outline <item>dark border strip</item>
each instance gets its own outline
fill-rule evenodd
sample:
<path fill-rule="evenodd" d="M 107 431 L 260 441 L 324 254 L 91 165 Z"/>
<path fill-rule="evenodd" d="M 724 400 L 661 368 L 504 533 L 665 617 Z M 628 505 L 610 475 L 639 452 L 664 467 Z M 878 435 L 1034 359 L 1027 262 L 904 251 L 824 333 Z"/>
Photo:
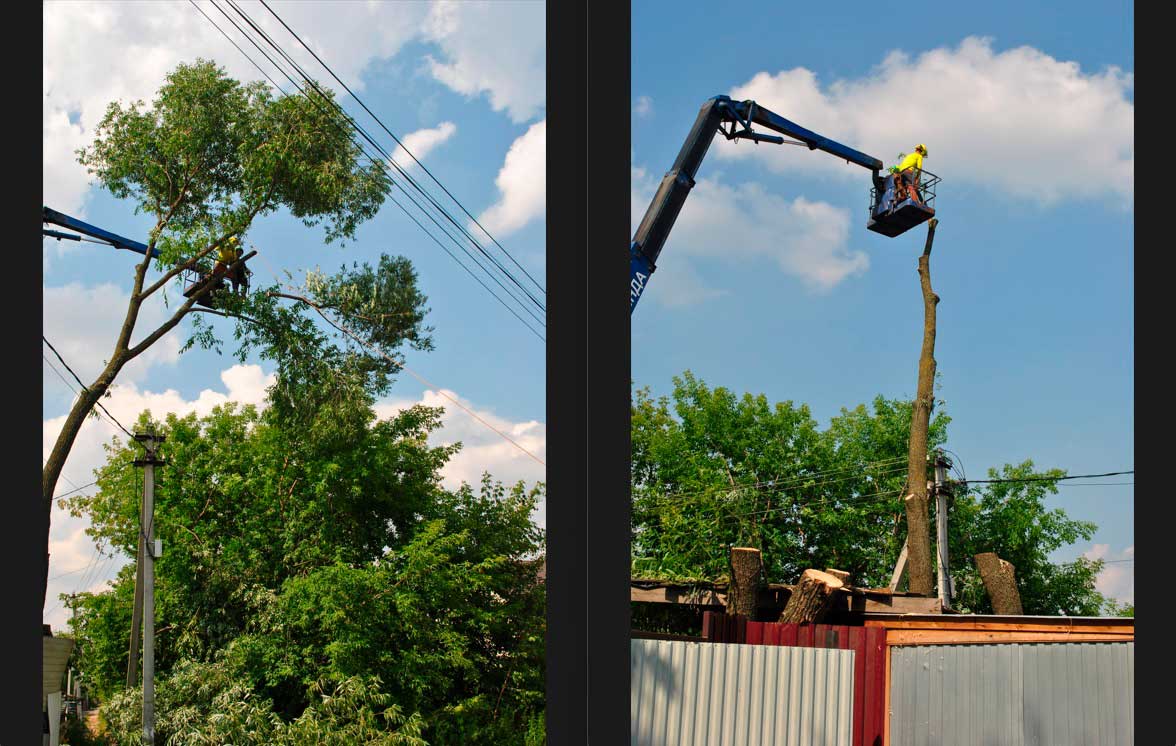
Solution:
<path fill-rule="evenodd" d="M 547 152 L 547 398 L 548 443 L 547 460 L 547 558 L 546 725 L 548 744 L 582 744 L 587 731 L 586 610 L 586 527 L 584 519 L 586 497 L 585 384 L 586 349 L 584 308 L 586 300 L 585 269 L 586 198 L 583 174 L 586 105 L 585 86 L 585 6 L 581 3 L 552 3 L 547 5 L 547 114 L 549 134 Z"/>
<path fill-rule="evenodd" d="M 581 156 L 587 178 L 588 363 L 587 367 L 588 481 L 587 523 L 588 527 L 588 674 L 589 700 L 588 741 L 593 744 L 624 744 L 630 741 L 630 615 L 629 581 L 630 559 L 630 316 L 628 295 L 630 223 L 630 116 L 631 12 L 629 2 L 591 3 L 588 16 L 588 132 L 586 153 Z"/>

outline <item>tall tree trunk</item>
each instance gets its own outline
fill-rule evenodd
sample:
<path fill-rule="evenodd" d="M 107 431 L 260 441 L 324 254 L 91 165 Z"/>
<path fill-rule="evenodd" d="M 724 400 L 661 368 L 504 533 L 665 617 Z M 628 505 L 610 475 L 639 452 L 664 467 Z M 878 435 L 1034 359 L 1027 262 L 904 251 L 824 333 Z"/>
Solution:
<path fill-rule="evenodd" d="M 927 445 L 930 416 L 934 401 L 934 381 L 936 366 L 934 351 L 936 332 L 936 307 L 940 299 L 932 290 L 929 263 L 937 221 L 934 217 L 929 223 L 925 247 L 918 264 L 925 313 L 923 341 L 918 371 L 917 395 L 913 405 L 908 456 L 908 494 L 906 498 L 909 592 L 928 597 L 934 594 L 934 576 L 931 562 L 927 481 Z"/>
<path fill-rule="evenodd" d="M 66 419 L 43 468 L 43 489 L 44 531 L 46 546 L 48 549 L 53 504 L 53 494 L 73 444 L 84 422 L 108 389 L 122 366 L 122 362 L 117 360 L 111 362 L 95 382 L 80 392 Z M 43 558 L 42 577 L 42 607 L 43 609 L 47 590 L 49 557 L 48 550 Z"/>

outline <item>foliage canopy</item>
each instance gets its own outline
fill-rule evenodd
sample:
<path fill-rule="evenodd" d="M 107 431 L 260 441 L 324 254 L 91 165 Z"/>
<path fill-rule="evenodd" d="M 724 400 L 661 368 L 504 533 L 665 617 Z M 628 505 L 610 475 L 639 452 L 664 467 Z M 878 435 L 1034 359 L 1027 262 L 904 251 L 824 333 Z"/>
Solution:
<path fill-rule="evenodd" d="M 904 510 L 911 403 L 879 396 L 868 407 L 845 408 L 822 430 L 806 406 L 784 401 L 773 405 L 763 395 L 737 395 L 722 387 L 711 388 L 688 371 L 674 379 L 673 395 L 654 399 L 647 389 L 637 389 L 632 406 L 632 572 L 634 577 L 715 581 L 727 579 L 729 546 L 753 546 L 762 550 L 767 580 L 793 583 L 804 569 L 833 567 L 851 572 L 859 586 L 885 587 L 905 538 Z M 949 552 L 957 608 L 982 614 L 992 610 L 971 557 L 990 550 L 1014 564 L 1026 614 L 1098 615 L 1107 602 L 1093 587 L 1102 562 L 1080 559 L 1060 566 L 1047 559 L 1054 550 L 1094 536 L 1095 524 L 1070 519 L 1063 510 L 1045 508 L 1045 497 L 1057 491 L 1055 481 L 986 484 L 980 489 L 957 487 L 949 523 Z M 989 471 L 991 478 L 1062 477 L 1063 470 L 1037 471 L 1029 460 Z M 945 445 L 949 420 L 941 403 L 929 427 L 928 450 Z"/>

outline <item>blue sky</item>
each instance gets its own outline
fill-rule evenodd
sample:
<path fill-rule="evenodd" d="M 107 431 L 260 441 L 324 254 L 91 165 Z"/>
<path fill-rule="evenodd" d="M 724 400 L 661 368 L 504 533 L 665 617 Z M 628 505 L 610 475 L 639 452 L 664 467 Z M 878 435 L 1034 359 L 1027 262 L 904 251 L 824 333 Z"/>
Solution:
<path fill-rule="evenodd" d="M 803 126 L 891 163 L 921 141 L 929 147 L 926 169 L 943 177 L 936 205 L 940 221 L 931 262 L 933 285 L 940 297 L 936 354 L 946 408 L 952 419 L 949 445 L 975 480 L 990 467 L 1026 460 L 1080 474 L 1134 469 L 1133 303 L 1133 22 L 1131 5 L 1068 3 L 1055 9 L 1009 3 L 920 5 L 904 17 L 838 5 L 794 6 L 754 2 L 733 13 L 713 5 L 634 2 L 632 57 L 632 211 L 639 220 L 705 99 L 718 93 L 752 99 Z M 875 396 L 910 397 L 915 390 L 923 309 L 915 268 L 927 231 L 922 226 L 892 240 L 865 230 L 869 172 L 823 153 L 793 147 L 726 143 L 719 138 L 712 147 L 632 322 L 634 384 L 668 395 L 672 377 L 689 368 L 711 385 L 809 404 L 819 422 Z M 1048 503 L 1100 526 L 1094 539 L 1055 553 L 1059 561 L 1085 553 L 1110 559 L 1134 558 L 1132 485 L 1063 487 Z M 1099 587 L 1119 599 L 1133 599 L 1133 562 L 1115 562 L 1102 575 Z"/>
<path fill-rule="evenodd" d="M 545 6 L 539 2 L 460 3 L 275 2 L 271 4 L 456 197 L 545 287 Z M 507 433 L 541 459 L 545 458 L 545 346 L 390 201 L 344 248 L 324 244 L 322 231 L 278 213 L 257 221 L 244 240 L 260 253 L 251 263 L 256 287 L 284 271 L 336 270 L 343 262 L 376 261 L 382 252 L 411 258 L 429 302 L 436 351 L 407 354 L 406 365 Z M 199 57 L 215 60 L 237 79 L 261 80 L 261 73 L 187 2 L 147 4 L 58 2 L 44 5 L 43 194 L 46 205 L 125 236 L 143 240 L 152 220 L 91 184 L 72 153 L 92 140 L 92 131 L 110 100 L 152 99 L 168 70 Z M 99 372 L 121 321 L 137 255 L 94 244 L 44 240 L 43 251 L 44 333 L 87 384 Z M 174 332 L 124 371 L 106 406 L 126 425 L 146 406 L 160 416 L 166 411 L 205 411 L 222 401 L 261 402 L 272 366 L 256 359 L 241 367 L 231 356 L 198 350 L 178 355 L 185 335 Z M 462 441 L 466 447 L 445 472 L 448 484 L 477 480 L 483 469 L 505 481 L 542 479 L 544 468 L 408 374 L 403 374 L 377 410 L 384 414 L 417 401 L 447 408 L 436 442 Z M 56 510 L 53 517 L 47 621 L 57 626 L 65 619 L 56 593 L 99 589 L 124 561 L 97 559 L 83 521 Z M 241 6 L 317 78 L 341 94 L 339 100 L 391 154 L 397 146 L 257 2 Z M 98 420 L 85 424 L 57 492 L 87 484 L 114 429 Z M 50 448 L 73 396 L 49 365 L 43 363 L 44 452 Z M 288 91 L 293 87 L 248 45 L 207 1 L 200 5 Z M 162 308 L 147 309 L 136 340 L 164 318 Z M 452 214 L 465 221 L 456 205 L 448 204 Z M 48 348 L 45 355 L 65 374 Z M 428 180 L 418 167 L 413 177 Z"/>

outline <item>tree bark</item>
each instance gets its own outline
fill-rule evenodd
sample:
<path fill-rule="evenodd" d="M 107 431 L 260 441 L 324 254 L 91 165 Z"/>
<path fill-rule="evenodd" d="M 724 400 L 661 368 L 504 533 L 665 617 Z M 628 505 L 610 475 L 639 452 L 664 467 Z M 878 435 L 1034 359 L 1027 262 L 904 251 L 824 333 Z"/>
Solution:
<path fill-rule="evenodd" d="M 762 556 L 759 549 L 743 547 L 732 547 L 730 551 L 730 580 L 727 597 L 727 613 L 744 615 L 750 619 L 754 619 L 757 607 L 762 567 Z"/>
<path fill-rule="evenodd" d="M 793 590 L 786 606 L 778 619 L 779 623 L 816 623 L 822 620 L 830 607 L 836 591 L 843 587 L 842 581 L 835 576 L 815 569 L 809 569 L 804 572 Z"/>
<path fill-rule="evenodd" d="M 975 554 L 974 559 L 992 603 L 994 613 L 1004 615 L 1022 615 L 1023 611 L 1015 579 L 1015 567 L 1010 563 L 1001 559 L 993 552 Z"/>
<path fill-rule="evenodd" d="M 826 568 L 825 573 L 832 575 L 842 581 L 844 586 L 848 586 L 852 585 L 852 577 L 849 572 L 830 568 Z"/>
<path fill-rule="evenodd" d="M 928 597 L 934 594 L 934 577 L 931 560 L 927 482 L 927 445 L 930 416 L 934 401 L 933 389 L 936 366 L 934 351 L 936 332 L 936 307 L 940 299 L 931 288 L 929 261 L 937 222 L 933 217 L 929 222 L 926 244 L 918 265 L 925 313 L 923 341 L 918 370 L 917 394 L 913 406 L 908 455 L 908 494 L 906 498 L 909 592 Z"/>

